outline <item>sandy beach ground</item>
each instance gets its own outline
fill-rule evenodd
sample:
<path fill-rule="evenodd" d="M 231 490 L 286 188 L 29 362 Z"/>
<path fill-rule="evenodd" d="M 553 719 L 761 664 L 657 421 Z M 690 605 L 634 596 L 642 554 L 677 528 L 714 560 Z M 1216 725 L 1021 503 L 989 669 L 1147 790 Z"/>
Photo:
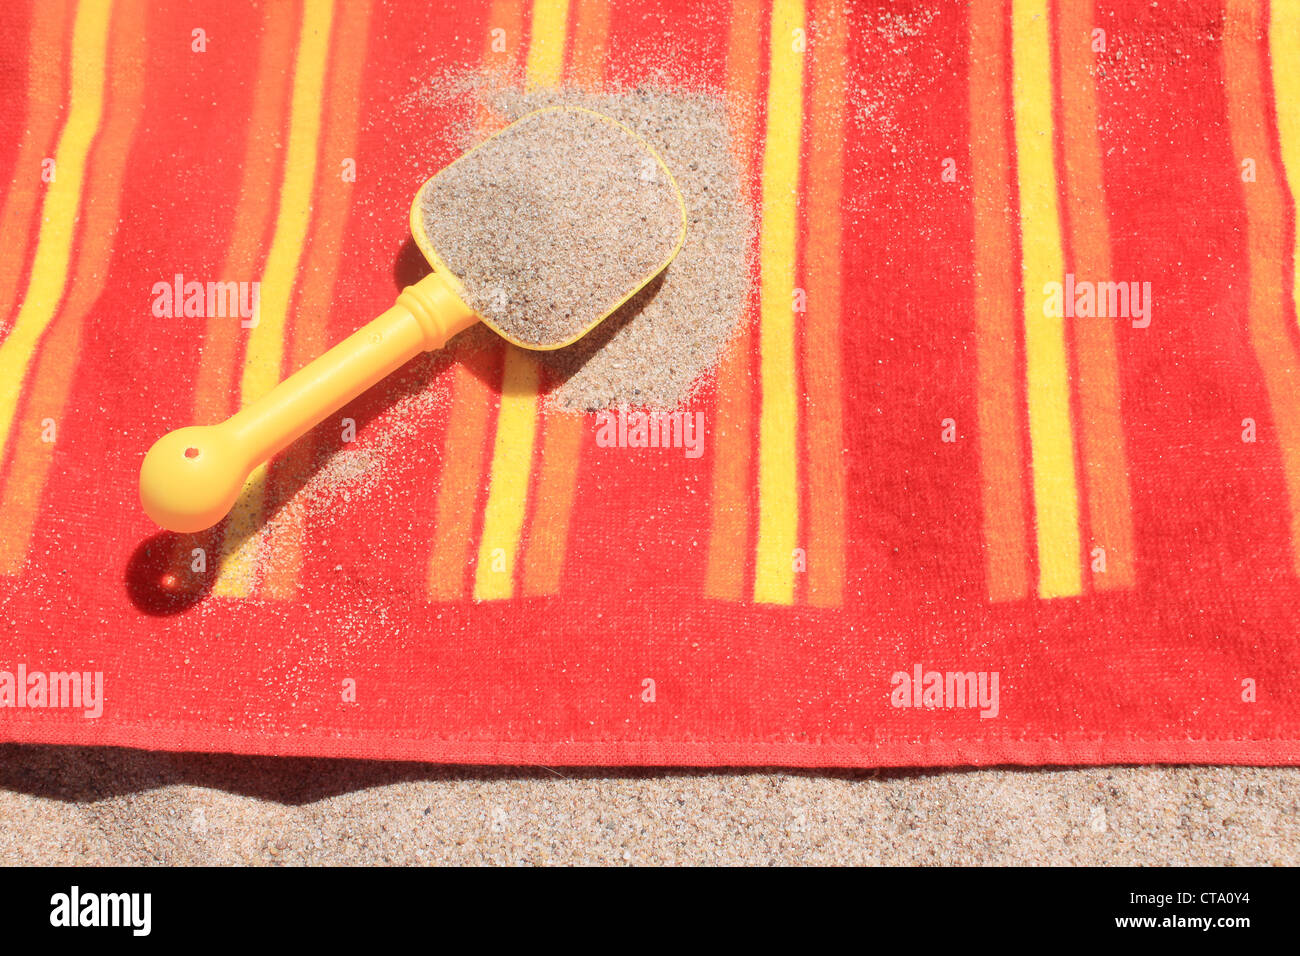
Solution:
<path fill-rule="evenodd" d="M 0 745 L 0 864 L 19 864 L 1074 864 L 1300 864 L 1300 768 L 1126 767 L 1031 770 L 732 771 L 617 769 L 444 767 L 418 764 L 156 753 L 127 750 Z"/>

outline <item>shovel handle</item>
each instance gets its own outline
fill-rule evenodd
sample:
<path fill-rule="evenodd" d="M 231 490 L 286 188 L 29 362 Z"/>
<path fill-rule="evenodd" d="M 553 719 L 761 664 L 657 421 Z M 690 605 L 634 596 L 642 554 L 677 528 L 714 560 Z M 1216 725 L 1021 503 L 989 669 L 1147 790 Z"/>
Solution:
<path fill-rule="evenodd" d="M 187 426 L 159 438 L 144 456 L 140 474 L 140 498 L 145 511 L 161 528 L 180 533 L 201 531 L 218 523 L 230 511 L 252 471 L 331 414 L 423 351 L 441 348 L 453 335 L 475 323 L 480 317 L 462 300 L 444 273 L 435 272 L 400 292 L 394 306 L 223 422 L 209 426 Z"/>

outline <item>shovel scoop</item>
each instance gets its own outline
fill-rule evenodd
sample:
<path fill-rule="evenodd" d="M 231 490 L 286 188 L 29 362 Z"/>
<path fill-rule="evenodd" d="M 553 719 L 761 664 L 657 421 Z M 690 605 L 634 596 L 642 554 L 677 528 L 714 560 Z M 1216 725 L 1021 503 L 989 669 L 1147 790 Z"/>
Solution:
<path fill-rule="evenodd" d="M 553 107 L 528 114 L 473 148 L 426 182 L 417 193 L 409 211 L 412 235 L 433 272 L 401 292 L 390 309 L 221 423 L 179 428 L 158 439 L 143 458 L 139 494 L 145 511 L 161 528 L 180 533 L 201 531 L 220 522 L 233 506 L 251 472 L 332 413 L 424 351 L 442 348 L 451 337 L 480 321 L 517 346 L 537 350 L 559 349 L 582 337 L 655 278 L 677 256 L 686 235 L 686 206 L 670 171 L 654 149 L 630 129 L 605 115 L 577 107 Z"/>

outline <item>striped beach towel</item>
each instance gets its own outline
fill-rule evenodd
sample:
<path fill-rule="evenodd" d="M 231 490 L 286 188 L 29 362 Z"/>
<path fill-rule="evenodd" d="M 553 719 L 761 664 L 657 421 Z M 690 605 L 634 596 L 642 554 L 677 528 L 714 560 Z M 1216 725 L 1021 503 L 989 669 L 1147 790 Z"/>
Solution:
<path fill-rule="evenodd" d="M 1300 5 L 1286 0 L 930 0 L 884 4 L 830 0 L 508 0 L 432 5 L 394 0 L 166 3 L 161 0 L 15 0 L 0 11 L 0 612 L 0 740 L 280 754 L 551 764 L 827 765 L 1300 761 L 1300 398 L 1296 200 L 1300 192 Z M 508 75 L 531 87 L 658 83 L 727 97 L 735 156 L 758 220 L 748 319 L 688 409 L 702 425 L 698 453 L 598 441 L 598 420 L 550 407 L 547 374 L 528 354 L 500 343 L 420 358 L 257 472 L 231 518 L 208 534 L 161 533 L 140 510 L 135 483 L 143 452 L 168 429 L 223 419 L 385 308 L 424 266 L 405 229 L 417 186 L 456 155 L 465 117 L 421 100 L 431 77 Z"/>

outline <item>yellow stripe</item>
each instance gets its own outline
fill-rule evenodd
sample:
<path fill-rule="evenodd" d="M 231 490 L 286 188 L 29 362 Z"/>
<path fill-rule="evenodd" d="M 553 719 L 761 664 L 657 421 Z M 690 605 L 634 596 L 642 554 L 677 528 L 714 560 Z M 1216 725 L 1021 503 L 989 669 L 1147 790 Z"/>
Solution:
<path fill-rule="evenodd" d="M 1013 93 L 1021 215 L 1028 407 L 1037 534 L 1040 597 L 1048 598 L 1081 594 L 1079 511 L 1070 410 L 1070 392 L 1063 318 L 1044 315 L 1045 284 L 1065 281 L 1055 176 L 1049 20 L 1045 0 L 1014 0 L 1013 27 Z"/>
<path fill-rule="evenodd" d="M 802 111 L 804 9 L 801 0 L 774 0 L 771 35 L 771 64 L 767 109 L 767 127 L 762 179 L 762 231 L 760 245 L 760 281 L 761 413 L 759 431 L 759 520 L 754 589 L 755 602 L 793 604 L 795 585 L 793 558 L 798 536 L 797 451 L 797 393 L 793 302 Z"/>
<path fill-rule="evenodd" d="M 1293 201 L 1300 204 L 1300 69 L 1300 4 L 1290 0 L 1272 3 L 1269 29 L 1270 55 L 1280 142 L 1285 174 Z M 1300 229 L 1297 229 L 1296 242 L 1293 250 L 1294 276 L 1292 293 L 1295 301 L 1297 315 L 1300 316 Z"/>
<path fill-rule="evenodd" d="M 292 92 L 289 134 L 277 220 L 261 284 L 259 318 L 249 337 L 241 384 L 241 404 L 247 404 L 265 395 L 280 381 L 285 331 L 290 302 L 310 220 L 311 198 L 314 187 L 321 116 L 322 93 L 328 55 L 333 9 L 332 0 L 304 4 Z M 265 501 L 266 465 L 255 469 L 226 525 L 221 572 L 213 589 L 216 595 L 246 597 L 252 590 Z"/>
<path fill-rule="evenodd" d="M 63 298 L 84 184 L 87 153 L 99 126 L 103 110 L 105 72 L 111 3 L 87 0 L 79 5 L 74 25 L 69 114 L 55 151 L 55 180 L 48 184 L 42 207 L 41 226 L 27 290 L 9 334 L 0 345 L 0 458 L 10 438 L 24 378 L 42 335 L 55 316 Z"/>
<path fill-rule="evenodd" d="M 529 49 L 526 64 L 526 81 L 530 87 L 554 87 L 560 84 L 562 76 L 569 4 L 568 0 L 534 0 L 531 21 Z"/>
<path fill-rule="evenodd" d="M 474 596 L 477 601 L 511 598 L 520 534 L 524 523 L 536 430 L 536 398 L 539 385 L 539 373 L 536 360 L 518 349 L 508 346 L 505 356 L 501 402 L 492 460 L 491 479 L 476 569 Z"/>
<path fill-rule="evenodd" d="M 516 563 L 526 514 L 533 450 L 536 439 L 539 372 L 535 359 L 516 348 L 506 348 L 501 401 L 490 469 L 490 482 L 475 574 L 474 596 L 476 600 L 508 599 L 513 595 Z M 534 0 L 526 65 L 526 83 L 531 87 L 559 86 L 562 76 L 569 0 Z"/>

